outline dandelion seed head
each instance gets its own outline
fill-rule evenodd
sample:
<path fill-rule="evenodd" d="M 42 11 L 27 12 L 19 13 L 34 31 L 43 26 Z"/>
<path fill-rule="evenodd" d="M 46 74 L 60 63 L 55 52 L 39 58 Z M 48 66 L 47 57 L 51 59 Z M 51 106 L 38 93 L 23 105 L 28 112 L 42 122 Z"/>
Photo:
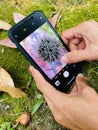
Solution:
<path fill-rule="evenodd" d="M 41 57 L 44 61 L 53 62 L 58 58 L 59 58 L 60 54 L 59 52 L 60 50 L 59 41 L 57 41 L 54 37 L 50 38 L 52 37 L 46 37 L 42 39 L 39 46 L 38 51 Z"/>

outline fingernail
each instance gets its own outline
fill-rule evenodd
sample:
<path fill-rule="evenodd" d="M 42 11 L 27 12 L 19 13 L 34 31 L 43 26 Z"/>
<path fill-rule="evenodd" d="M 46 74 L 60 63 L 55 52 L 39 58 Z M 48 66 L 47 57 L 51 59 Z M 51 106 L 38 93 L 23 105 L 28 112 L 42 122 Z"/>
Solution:
<path fill-rule="evenodd" d="M 68 63 L 68 59 L 67 56 L 64 55 L 64 57 L 63 55 L 61 59 L 62 63 Z"/>
<path fill-rule="evenodd" d="M 80 72 L 77 76 L 77 77 L 81 77 L 84 78 L 84 75 L 81 73 Z"/>

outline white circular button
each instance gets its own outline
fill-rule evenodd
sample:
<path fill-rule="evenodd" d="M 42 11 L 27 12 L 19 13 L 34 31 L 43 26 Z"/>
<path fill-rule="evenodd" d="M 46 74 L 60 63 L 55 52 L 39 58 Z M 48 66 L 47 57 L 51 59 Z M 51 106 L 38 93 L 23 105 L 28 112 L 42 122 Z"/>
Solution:
<path fill-rule="evenodd" d="M 64 71 L 63 75 L 66 79 L 67 78 L 69 77 L 69 72 L 68 71 Z"/>

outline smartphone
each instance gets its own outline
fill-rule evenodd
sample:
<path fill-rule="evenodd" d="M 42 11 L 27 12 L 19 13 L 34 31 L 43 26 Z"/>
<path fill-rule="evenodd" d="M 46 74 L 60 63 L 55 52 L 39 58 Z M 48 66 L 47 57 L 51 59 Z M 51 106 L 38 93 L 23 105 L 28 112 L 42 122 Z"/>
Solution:
<path fill-rule="evenodd" d="M 35 11 L 10 29 L 8 35 L 9 33 L 9 38 L 15 43 L 17 47 L 23 54 L 31 63 L 44 77 L 44 78 L 58 90 L 62 92 L 67 93 L 71 88 L 71 87 L 75 80 L 77 75 L 82 71 L 81 63 L 73 64 L 63 63 L 62 60 L 62 56 L 67 54 L 69 51 L 65 44 L 54 28 L 43 13 L 40 11 Z"/>

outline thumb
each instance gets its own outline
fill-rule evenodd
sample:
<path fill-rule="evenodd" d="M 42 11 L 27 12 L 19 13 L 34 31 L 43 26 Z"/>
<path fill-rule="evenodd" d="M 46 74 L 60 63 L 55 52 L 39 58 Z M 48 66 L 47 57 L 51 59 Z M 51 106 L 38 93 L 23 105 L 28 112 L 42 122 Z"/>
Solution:
<path fill-rule="evenodd" d="M 86 60 L 86 57 L 85 50 L 73 50 L 73 51 L 66 53 L 62 58 L 62 62 L 64 63 L 68 62 L 69 63 L 75 63 L 80 62 Z"/>
<path fill-rule="evenodd" d="M 38 70 L 37 70 L 32 66 L 30 66 L 30 70 L 29 68 L 31 74 L 32 74 L 33 77 L 36 83 L 39 90 L 46 96 L 52 99 L 53 95 L 56 97 L 58 97 L 58 93 L 61 93 L 55 89 L 52 85 L 47 82 Z"/>
<path fill-rule="evenodd" d="M 78 74 L 78 75 L 76 79 L 76 85 L 78 92 L 82 92 L 81 91 L 84 87 L 88 87 L 87 83 L 86 83 L 84 75 L 82 73 Z"/>

